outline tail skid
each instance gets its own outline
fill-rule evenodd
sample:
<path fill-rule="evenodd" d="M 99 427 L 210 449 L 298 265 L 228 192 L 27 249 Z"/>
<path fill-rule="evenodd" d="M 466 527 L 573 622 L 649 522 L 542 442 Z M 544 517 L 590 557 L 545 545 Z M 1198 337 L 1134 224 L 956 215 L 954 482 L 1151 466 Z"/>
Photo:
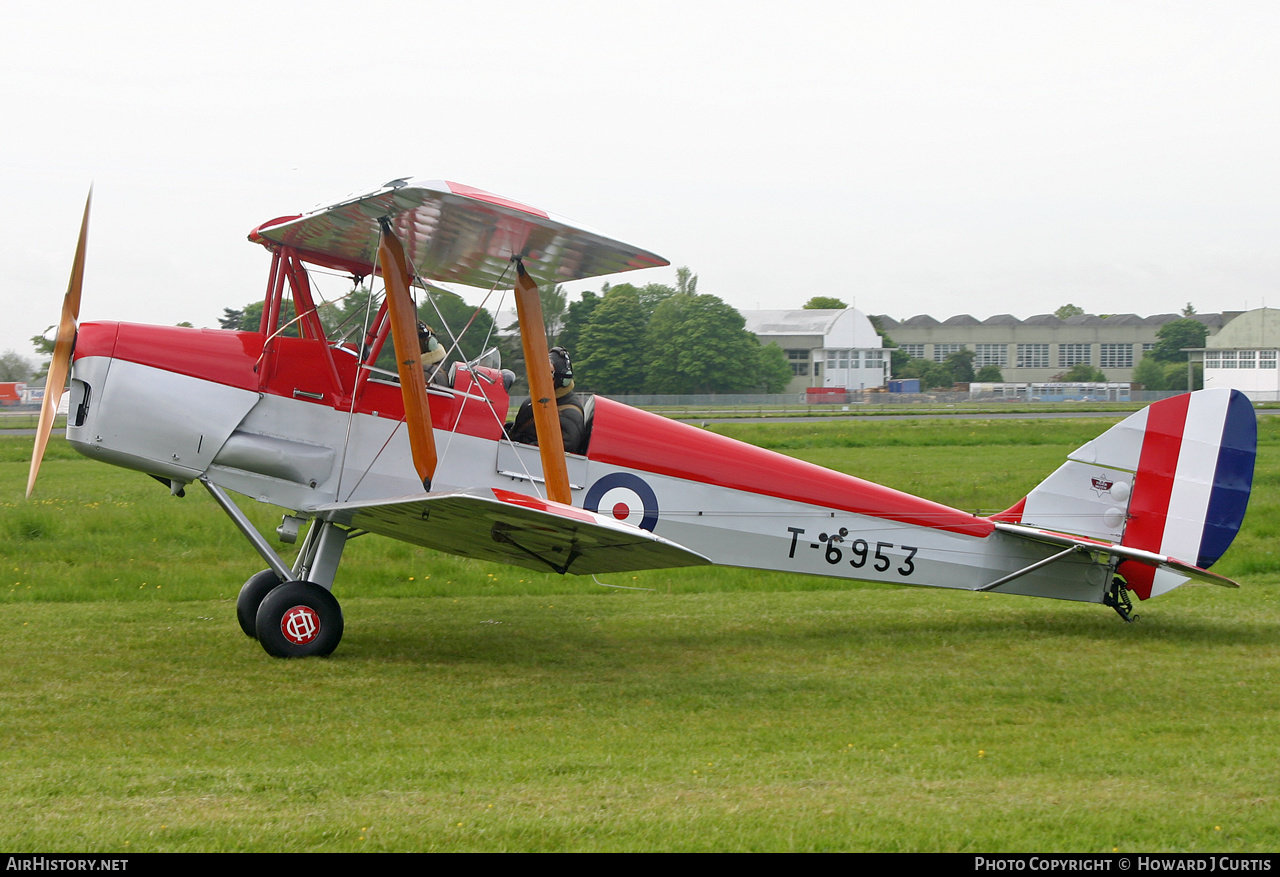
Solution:
<path fill-rule="evenodd" d="M 1248 398 L 1236 390 L 1207 390 L 1170 398 L 1135 413 L 1071 454 L 1066 462 L 1014 507 L 993 517 L 998 529 L 1023 537 L 1118 557 L 1117 574 L 1141 600 L 1163 593 L 1191 579 L 1235 587 L 1237 583 L 1207 570 L 1227 549 L 1242 524 L 1251 489 L 1257 442 L 1257 421 Z"/>

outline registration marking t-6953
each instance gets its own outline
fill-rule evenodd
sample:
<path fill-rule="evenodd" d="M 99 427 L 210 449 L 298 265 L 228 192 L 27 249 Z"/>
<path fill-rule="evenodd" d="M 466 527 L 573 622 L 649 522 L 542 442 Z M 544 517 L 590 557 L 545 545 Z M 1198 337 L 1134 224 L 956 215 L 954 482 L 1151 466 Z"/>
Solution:
<path fill-rule="evenodd" d="M 871 542 L 862 538 L 855 538 L 850 541 L 848 528 L 842 527 L 832 533 L 822 532 L 818 534 L 818 541 L 805 543 L 811 549 L 821 551 L 824 560 L 831 565 L 836 565 L 845 560 L 845 551 L 849 554 L 848 565 L 855 569 L 861 569 L 868 566 L 878 572 L 887 572 L 892 568 L 898 575 L 909 577 L 915 570 L 914 558 L 918 552 L 918 547 L 881 541 Z M 788 557 L 794 559 L 797 546 L 801 545 L 800 537 L 807 532 L 804 528 L 788 527 L 791 537 Z M 894 567 L 894 558 L 885 551 L 899 551 L 905 554 L 898 565 Z"/>

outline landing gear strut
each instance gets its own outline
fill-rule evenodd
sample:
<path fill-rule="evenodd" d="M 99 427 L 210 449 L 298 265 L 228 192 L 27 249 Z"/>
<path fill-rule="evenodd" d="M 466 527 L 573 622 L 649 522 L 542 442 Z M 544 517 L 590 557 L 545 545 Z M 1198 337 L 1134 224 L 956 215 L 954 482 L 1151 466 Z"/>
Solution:
<path fill-rule="evenodd" d="M 1122 576 L 1116 575 L 1112 578 L 1111 588 L 1103 597 L 1103 604 L 1114 609 L 1121 618 L 1127 623 L 1133 623 L 1137 621 L 1139 616 L 1133 613 L 1133 606 L 1125 580 Z"/>
<path fill-rule="evenodd" d="M 330 592 L 346 541 L 363 531 L 353 531 L 327 521 L 314 519 L 292 568 L 282 560 L 222 488 L 202 476 L 201 482 L 269 566 L 246 581 L 237 598 L 237 620 L 247 636 L 258 640 L 267 652 L 276 657 L 324 656 L 333 652 L 344 633 L 344 619 L 338 602 Z"/>

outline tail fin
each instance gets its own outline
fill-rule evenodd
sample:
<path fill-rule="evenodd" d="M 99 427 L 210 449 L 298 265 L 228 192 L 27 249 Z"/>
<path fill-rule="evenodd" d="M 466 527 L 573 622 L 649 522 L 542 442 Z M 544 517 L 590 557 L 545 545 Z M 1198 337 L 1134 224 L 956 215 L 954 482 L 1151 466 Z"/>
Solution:
<path fill-rule="evenodd" d="M 1016 505 L 993 519 L 1103 540 L 1181 560 L 1191 566 L 1207 569 L 1226 551 L 1242 524 L 1251 489 L 1257 441 L 1256 421 L 1250 401 L 1237 390 L 1214 389 L 1176 396 L 1135 413 L 1069 455 L 1067 462 Z M 1166 592 L 1188 580 L 1175 572 L 1130 559 L 1121 562 L 1118 571 L 1141 600 Z"/>

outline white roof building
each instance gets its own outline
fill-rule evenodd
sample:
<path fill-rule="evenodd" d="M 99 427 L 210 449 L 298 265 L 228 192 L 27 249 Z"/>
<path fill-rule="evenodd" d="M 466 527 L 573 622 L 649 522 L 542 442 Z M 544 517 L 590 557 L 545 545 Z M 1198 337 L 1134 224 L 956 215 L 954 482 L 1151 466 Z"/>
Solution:
<path fill-rule="evenodd" d="M 1192 352 L 1192 360 L 1204 359 L 1204 388 L 1231 388 L 1241 390 L 1253 401 L 1280 401 L 1280 309 L 1260 308 L 1236 316 L 1223 326 L 1219 332 L 1208 339 L 1206 348 Z"/>
<path fill-rule="evenodd" d="M 801 392 L 810 387 L 827 387 L 857 390 L 884 386 L 888 376 L 889 356 L 882 346 L 881 338 L 865 314 L 853 308 L 838 310 L 742 310 L 746 330 L 756 334 L 762 345 L 776 343 L 786 352 L 794 376 L 787 392 Z"/>

